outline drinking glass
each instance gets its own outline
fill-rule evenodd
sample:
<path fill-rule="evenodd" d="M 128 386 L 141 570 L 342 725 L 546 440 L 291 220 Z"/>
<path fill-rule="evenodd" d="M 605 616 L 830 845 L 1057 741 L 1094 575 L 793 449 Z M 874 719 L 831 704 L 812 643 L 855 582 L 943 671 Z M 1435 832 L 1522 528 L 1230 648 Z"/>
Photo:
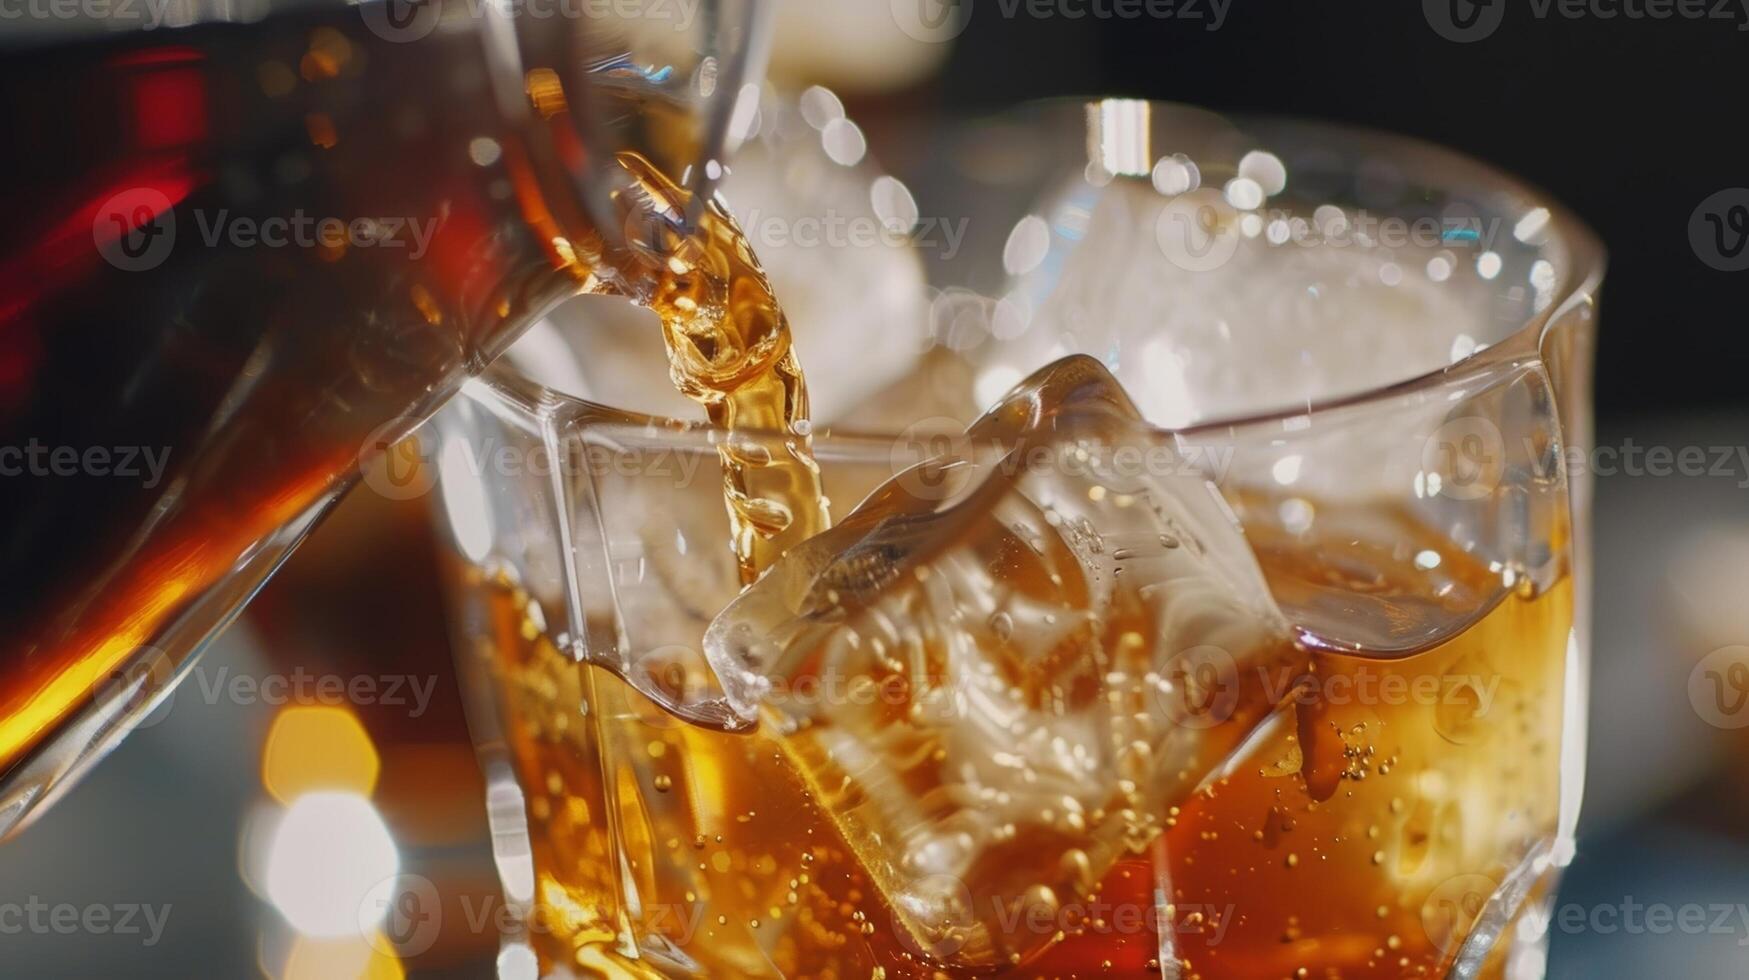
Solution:
<path fill-rule="evenodd" d="M 1221 519 L 1159 547 L 1231 559 L 1262 584 L 1290 639 L 1276 660 L 1186 637 L 1177 624 L 1112 642 L 1156 645 L 1138 675 L 1014 659 L 943 677 L 893 663 L 865 674 L 782 674 L 753 731 L 723 731 L 726 682 L 700 638 L 741 590 L 716 468 L 723 434 L 702 423 L 584 397 L 613 387 L 621 368 L 591 362 L 589 336 L 542 330 L 464 389 L 421 436 L 438 474 L 454 629 L 483 768 L 502 884 L 523 925 L 503 941 L 531 947 L 552 975 L 815 977 L 1070 973 L 1128 976 L 1541 976 L 1551 892 L 1572 851 L 1584 767 L 1590 483 L 1572 459 L 1591 448 L 1590 373 L 1603 254 L 1590 233 L 1546 195 L 1458 154 L 1397 136 L 1297 120 L 1230 117 L 1158 102 L 1048 103 L 959 127 L 928 149 L 903 195 L 864 162 L 837 174 L 877 202 L 904 199 L 909 247 L 929 279 L 921 341 L 833 332 L 871 298 L 818 280 L 803 300 L 829 317 L 797 342 L 802 362 L 834 345 L 905 348 L 905 370 L 813 420 L 814 449 L 835 514 L 933 492 L 931 461 L 976 455 L 963 430 L 1047 364 L 1084 354 L 1123 385 L 1140 418 L 1122 417 L 1138 470 L 1117 478 L 1098 435 L 1072 446 L 1086 467 L 1041 475 L 1095 502 L 1093 525 L 1137 501 L 1212 490 Z M 1097 732 L 1057 727 L 1050 698 L 1020 707 L 1000 740 L 968 736 L 989 677 L 1007 670 L 1068 701 L 1085 684 L 1101 724 L 1169 727 L 1139 772 Z M 829 171 L 834 124 L 816 112 L 784 158 Z M 1004 768 L 1045 733 L 1064 763 Z M 911 589 L 880 576 L 892 554 L 872 552 L 858 588 Z M 817 390 L 870 385 L 853 370 L 811 380 Z M 859 246 L 820 244 L 851 270 Z M 889 623 L 898 636 L 935 629 L 922 619 Z M 964 240 L 950 251 L 931 232 L 958 227 Z M 1150 571 L 1108 554 L 1132 578 Z"/>

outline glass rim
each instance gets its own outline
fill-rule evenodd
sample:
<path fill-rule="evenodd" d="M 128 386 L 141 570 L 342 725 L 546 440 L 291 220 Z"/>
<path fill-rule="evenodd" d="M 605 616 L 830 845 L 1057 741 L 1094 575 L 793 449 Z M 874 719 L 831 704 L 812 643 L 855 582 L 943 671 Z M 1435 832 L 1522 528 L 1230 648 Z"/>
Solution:
<path fill-rule="evenodd" d="M 1420 167 L 1442 174 L 1464 174 L 1491 190 L 1513 194 L 1547 213 L 1545 244 L 1557 244 L 1566 260 L 1550 289 L 1548 303 L 1495 341 L 1448 363 L 1354 391 L 1310 399 L 1304 403 L 1214 416 L 1177 427 L 1146 422 L 1156 432 L 1193 437 L 1281 423 L 1391 400 L 1450 385 L 1526 357 L 1539 358 L 1549 331 L 1578 310 L 1595 304 L 1607 270 L 1607 253 L 1600 239 L 1586 223 L 1551 194 L 1493 164 L 1429 140 L 1367 126 L 1312 117 L 1262 113 L 1227 113 L 1183 103 L 1141 99 L 1064 97 L 1028 101 L 999 112 L 951 122 L 952 127 L 1017 121 L 1054 110 L 1083 112 L 1108 103 L 1140 103 L 1155 111 L 1198 117 L 1228 125 L 1241 134 L 1255 127 L 1317 134 L 1320 138 L 1374 146 L 1394 160 L 1414 161 Z M 507 356 L 499 356 L 470 386 L 483 385 L 509 403 L 527 406 L 571 406 L 587 414 L 609 413 L 626 418 L 665 423 L 683 430 L 714 430 L 712 424 L 695 419 L 671 419 L 602 403 L 548 386 L 515 367 Z M 817 428 L 815 438 L 887 438 L 898 434 L 830 423 Z"/>

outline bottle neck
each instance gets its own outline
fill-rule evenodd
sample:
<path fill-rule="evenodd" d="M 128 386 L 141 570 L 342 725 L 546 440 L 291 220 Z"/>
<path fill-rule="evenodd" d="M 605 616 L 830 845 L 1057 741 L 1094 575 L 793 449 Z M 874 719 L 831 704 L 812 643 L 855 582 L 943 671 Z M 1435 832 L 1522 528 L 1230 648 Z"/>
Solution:
<path fill-rule="evenodd" d="M 13 584 L 0 607 L 0 837 L 39 800 L 46 799 L 120 735 L 149 696 L 102 683 L 119 675 L 167 685 L 184 659 L 233 615 L 328 505 L 361 476 L 361 457 L 379 456 L 506 347 L 545 308 L 580 289 L 604 288 L 594 270 L 599 238 L 571 179 L 555 165 L 584 148 L 553 138 L 535 142 L 527 119 L 506 118 L 474 25 L 395 39 L 364 15 L 391 5 L 372 4 L 248 23 L 169 29 L 15 54 L 0 63 L 0 113 L 9 136 L 8 228 L 0 233 L 0 361 L 15 378 L 0 399 L 0 445 L 154 461 L 135 478 L 84 469 L 0 480 L 0 577 Z M 423 493 L 419 474 L 380 492 Z"/>

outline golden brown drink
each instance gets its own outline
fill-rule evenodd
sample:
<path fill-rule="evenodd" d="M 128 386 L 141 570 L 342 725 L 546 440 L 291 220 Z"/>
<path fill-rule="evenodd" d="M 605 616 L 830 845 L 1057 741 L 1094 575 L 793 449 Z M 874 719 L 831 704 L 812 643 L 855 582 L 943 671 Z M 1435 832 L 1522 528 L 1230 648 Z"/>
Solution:
<path fill-rule="evenodd" d="M 799 374 L 775 300 L 727 212 L 711 211 L 701 238 L 662 244 L 647 304 L 661 316 L 675 380 L 717 423 L 733 550 L 745 589 L 732 598 L 689 593 L 664 607 L 587 605 L 573 637 L 549 589 L 537 599 L 511 563 L 457 563 L 455 578 L 470 612 L 472 656 L 491 678 L 504 747 L 524 795 L 533 877 L 527 933 L 546 970 L 583 976 L 852 978 L 1049 977 L 1444 977 L 1461 958 L 1501 976 L 1510 944 L 1493 941 L 1550 882 L 1551 846 L 1563 834 L 1562 731 L 1574 613 L 1565 506 L 1546 507 L 1562 477 L 1551 471 L 1536 505 L 1518 499 L 1514 534 L 1536 538 L 1531 566 L 1496 559 L 1389 497 L 1310 501 L 1280 477 L 1221 487 L 1177 469 L 1176 444 L 1148 425 L 1100 361 L 1071 355 L 1037 372 L 923 464 L 852 486 L 866 498 L 830 528 Z M 681 618 L 657 631 L 700 647 L 746 732 L 689 724 L 662 708 L 599 648 L 636 660 L 641 614 Z M 621 589 L 685 590 L 677 565 L 644 564 L 649 551 L 691 533 L 672 511 L 708 498 L 680 495 L 645 505 L 642 528 L 610 528 L 602 500 L 640 490 L 587 482 L 565 518 L 643 537 Z M 667 211 L 684 204 L 656 174 L 640 178 Z M 1370 646 L 1352 637 L 1414 635 L 1427 642 Z M 1135 474 L 1120 464 L 1145 456 L 1167 468 Z"/>
<path fill-rule="evenodd" d="M 825 529 L 830 518 L 811 450 L 807 388 L 792 347 L 788 323 L 751 248 L 727 211 L 714 200 L 703 207 L 696 232 L 686 237 L 660 225 L 651 227 L 651 250 L 641 265 L 628 263 L 620 270 L 626 289 L 660 318 L 674 384 L 681 392 L 704 406 L 712 422 L 728 434 L 719 451 L 733 543 L 744 581 L 750 581 L 794 543 Z M 680 215 L 689 197 L 642 157 L 626 153 L 621 159 L 661 214 Z M 744 434 L 777 434 L 776 447 L 758 438 L 736 438 Z"/>
<path fill-rule="evenodd" d="M 1043 953 L 998 975 L 1161 977 L 1163 956 L 1186 977 L 1440 977 L 1476 914 L 1477 874 L 1498 884 L 1555 830 L 1562 681 L 1572 611 L 1570 578 L 1539 595 L 1511 594 L 1456 638 L 1390 661 L 1298 648 L 1242 682 L 1287 695 L 1264 734 L 1235 756 L 1226 774 L 1150 816 L 1161 834 L 1137 838 L 1099 882 L 1015 927 L 1050 931 Z M 508 581 L 470 567 L 466 582 L 486 596 L 493 620 L 482 645 L 501 688 L 519 781 L 532 790 L 527 807 L 537 878 L 534 942 L 544 961 L 589 976 L 693 975 L 678 965 L 689 958 L 705 976 L 920 977 L 979 975 L 940 968 L 900 926 L 784 743 L 768 726 L 749 736 L 714 732 L 676 721 L 614 676 L 562 654 L 526 614 L 527 596 Z M 626 948 L 659 935 L 685 958 L 627 957 Z M 1276 567 L 1277 575 L 1321 575 L 1329 569 Z"/>

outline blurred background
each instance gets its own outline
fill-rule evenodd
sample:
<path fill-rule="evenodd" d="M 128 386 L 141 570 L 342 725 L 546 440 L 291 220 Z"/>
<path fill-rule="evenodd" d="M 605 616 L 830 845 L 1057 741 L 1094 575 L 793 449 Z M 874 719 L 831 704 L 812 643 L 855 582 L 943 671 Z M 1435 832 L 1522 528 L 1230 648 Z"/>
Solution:
<path fill-rule="evenodd" d="M 1052 95 L 1134 95 L 1240 111 L 1338 119 L 1422 137 L 1482 158 L 1549 190 L 1595 228 L 1610 250 L 1597 378 L 1598 446 L 1616 449 L 1623 464 L 1599 476 L 1590 762 L 1580 851 L 1558 902 L 1590 908 L 1738 904 L 1749 871 L 1749 666 L 1749 485 L 1749 337 L 1740 315 L 1749 293 L 1745 143 L 1734 106 L 1749 45 L 1749 8 L 1695 5 L 1705 16 L 1629 16 L 1652 5 L 1606 3 L 1574 8 L 1450 0 L 1289 4 L 1251 0 L 1029 2 L 1012 0 L 781 0 L 770 70 L 772 86 L 796 94 L 817 85 L 834 93 L 865 136 L 868 154 L 901 178 L 923 165 L 926 135 L 956 120 Z M 482 780 L 466 732 L 437 582 L 427 499 L 397 501 L 360 487 L 210 650 L 186 685 L 54 812 L 0 851 L 0 901 L 55 905 L 138 907 L 135 931 L 51 930 L 0 937 L 6 975 L 41 977 L 233 975 L 518 977 L 523 963 L 500 964 L 493 929 L 440 930 L 403 962 L 370 944 L 320 938 L 337 930 L 321 896 L 337 880 L 376 881 L 393 862 L 436 883 L 446 920 L 484 922 L 500 911 Z M 1749 912 L 1725 929 L 1555 928 L 1552 977 L 1749 975 Z M 1705 451 L 1709 472 L 1695 477 L 1626 461 L 1692 446 Z M 166 23 L 224 15 L 223 4 L 169 4 Z M 55 39 L 28 18 L 10 25 L 34 44 Z M 1738 240 L 1695 234 L 1712 212 Z M 317 866 L 345 840 L 343 867 Z M 98 19 L 54 30 L 105 31 Z"/>

